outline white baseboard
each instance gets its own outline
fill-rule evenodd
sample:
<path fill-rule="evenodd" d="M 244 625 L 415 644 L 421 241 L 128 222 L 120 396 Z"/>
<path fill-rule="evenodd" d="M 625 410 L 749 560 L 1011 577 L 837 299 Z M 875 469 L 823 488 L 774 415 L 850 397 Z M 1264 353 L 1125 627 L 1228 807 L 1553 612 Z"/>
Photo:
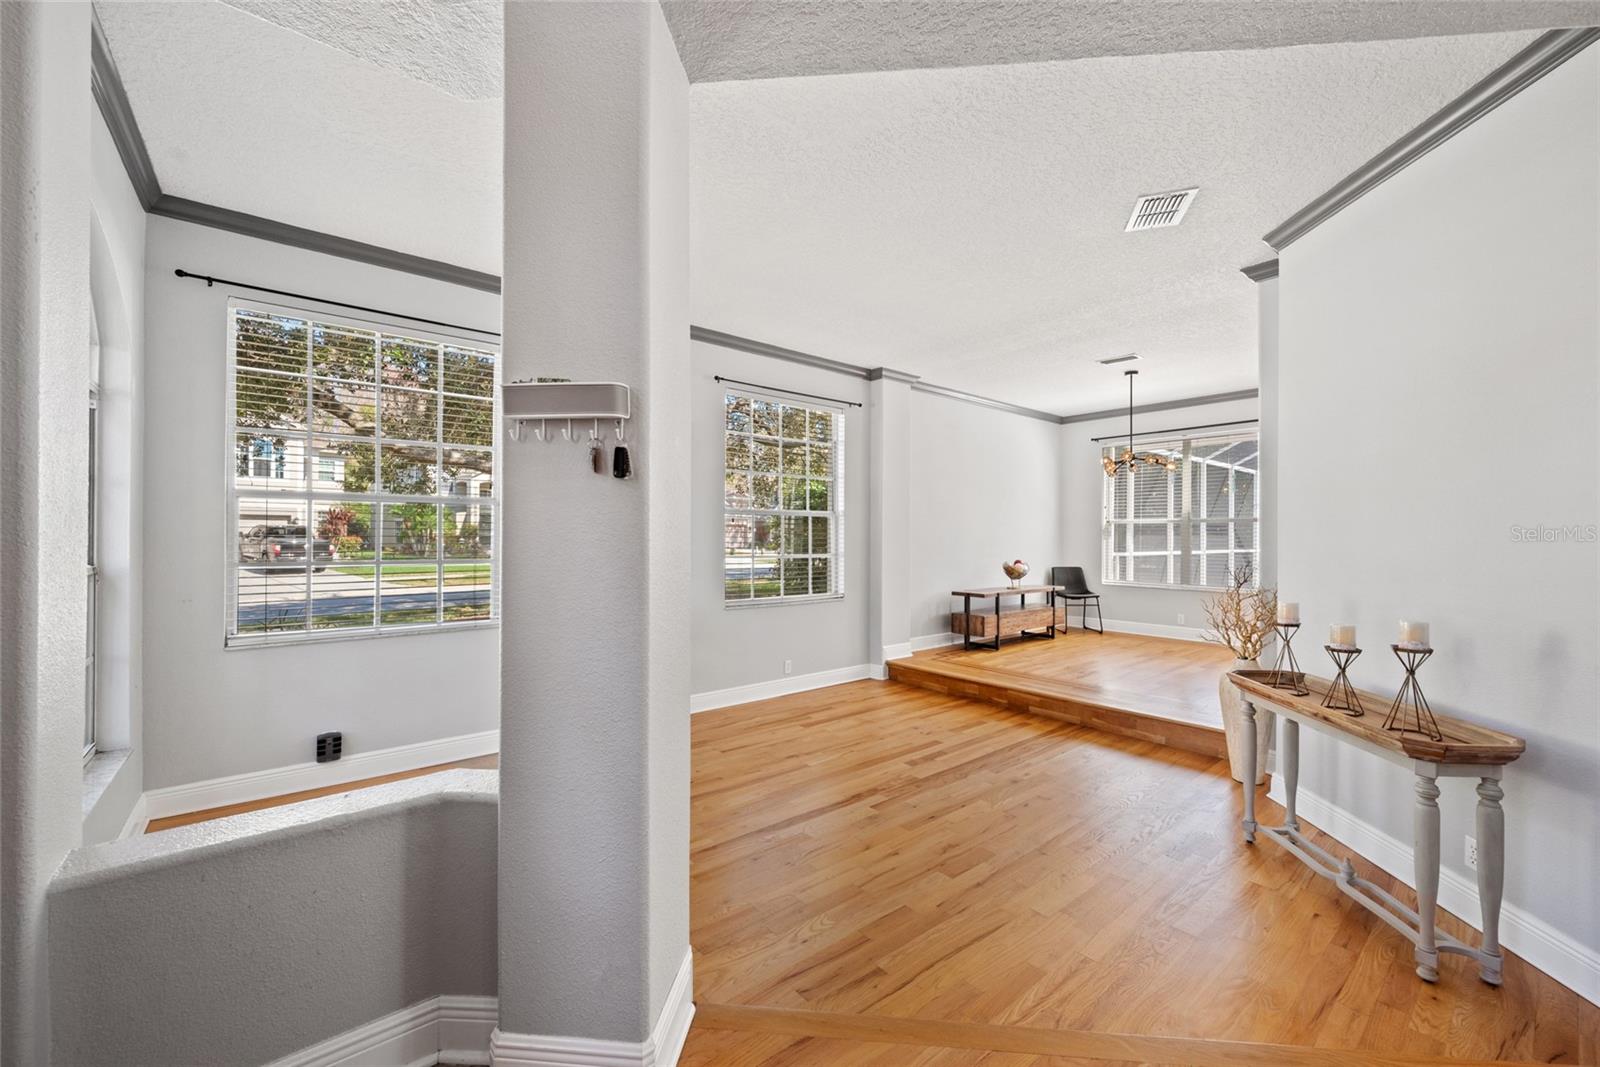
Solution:
<path fill-rule="evenodd" d="M 890 645 L 882 646 L 882 656 L 885 661 L 910 657 L 915 651 L 912 641 L 908 641 Z"/>
<path fill-rule="evenodd" d="M 1600 952 L 1583 945 L 1536 916 L 1510 903 L 1503 903 L 1501 913 L 1501 945 L 1593 1003 L 1600 1004 Z M 1413 847 L 1318 795 L 1297 789 L 1297 814 L 1414 890 L 1415 886 Z M 1476 882 L 1447 867 L 1441 867 L 1438 905 L 1478 930 L 1480 907 Z M 1282 777 L 1273 776 L 1269 797 L 1281 804 L 1284 798 Z"/>
<path fill-rule="evenodd" d="M 962 640 L 961 635 L 953 633 L 936 633 L 912 638 L 909 643 L 913 651 L 923 651 L 958 643 Z"/>
<path fill-rule="evenodd" d="M 118 835 L 118 839 L 142 835 L 145 831 L 150 820 L 148 812 L 148 804 L 146 796 L 141 794 L 134 803 L 125 822 Z"/>
<path fill-rule="evenodd" d="M 490 1037 L 498 1015 L 496 997 L 446 995 L 433 997 L 275 1061 L 267 1067 L 427 1067 L 442 1062 L 451 1064 L 488 1065 Z"/>
<path fill-rule="evenodd" d="M 499 730 L 490 731 L 353 754 L 329 763 L 310 762 L 146 791 L 142 800 L 145 821 L 261 799 L 492 754 L 499 751 Z"/>
<path fill-rule="evenodd" d="M 641 1042 L 633 1042 L 557 1036 L 510 1033 L 495 1029 L 490 1040 L 492 1067 L 675 1067 L 687 1036 L 694 1012 L 692 997 L 692 952 L 687 952 L 650 1037 Z"/>
<path fill-rule="evenodd" d="M 852 666 L 707 692 L 692 694 L 690 700 L 690 712 L 696 713 L 874 677 L 873 665 L 862 664 Z"/>
<path fill-rule="evenodd" d="M 1146 623 L 1133 621 L 1106 619 L 1104 623 L 1104 629 L 1113 632 L 1160 637 L 1202 643 L 1206 641 L 1203 628 L 1183 626 Z"/>
<path fill-rule="evenodd" d="M 1160 637 L 1204 643 L 1206 639 L 1202 628 L 1108 619 L 1103 622 L 1106 631 Z M 953 633 L 936 633 L 913 638 L 909 644 L 913 651 L 922 651 L 960 643 L 961 635 Z M 1079 630 L 1079 624 L 1074 622 L 1071 628 L 1075 632 Z"/>

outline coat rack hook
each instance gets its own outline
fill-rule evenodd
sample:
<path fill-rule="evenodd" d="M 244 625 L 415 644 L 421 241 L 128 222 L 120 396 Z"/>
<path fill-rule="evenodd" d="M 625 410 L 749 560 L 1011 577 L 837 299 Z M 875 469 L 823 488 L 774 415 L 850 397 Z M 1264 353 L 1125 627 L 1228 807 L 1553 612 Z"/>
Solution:
<path fill-rule="evenodd" d="M 616 421 L 616 426 L 615 431 L 617 440 L 619 444 L 624 442 L 625 438 L 625 420 L 619 417 Z"/>

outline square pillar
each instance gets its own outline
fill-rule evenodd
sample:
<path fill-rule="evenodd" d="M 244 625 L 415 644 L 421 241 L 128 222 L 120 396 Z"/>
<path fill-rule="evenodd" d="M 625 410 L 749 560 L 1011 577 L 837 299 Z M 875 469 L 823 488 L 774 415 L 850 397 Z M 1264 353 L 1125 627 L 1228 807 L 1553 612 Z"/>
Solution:
<path fill-rule="evenodd" d="M 885 672 L 887 660 L 911 655 L 910 634 L 911 596 L 910 587 L 911 385 L 918 377 L 882 367 L 869 371 L 869 421 L 871 436 L 869 479 L 869 597 L 868 648 L 869 662 L 880 672 Z"/>
<path fill-rule="evenodd" d="M 548 377 L 625 383 L 632 391 L 632 417 L 625 427 L 633 477 L 613 478 L 610 425 L 604 474 L 592 471 L 588 424 L 573 426 L 575 442 L 507 441 L 502 450 L 501 780 L 498 889 L 500 1018 L 491 1049 L 494 1064 L 674 1061 L 691 1012 L 688 931 L 688 587 L 689 559 L 688 82 L 658 3 L 506 3 L 503 381 Z"/>

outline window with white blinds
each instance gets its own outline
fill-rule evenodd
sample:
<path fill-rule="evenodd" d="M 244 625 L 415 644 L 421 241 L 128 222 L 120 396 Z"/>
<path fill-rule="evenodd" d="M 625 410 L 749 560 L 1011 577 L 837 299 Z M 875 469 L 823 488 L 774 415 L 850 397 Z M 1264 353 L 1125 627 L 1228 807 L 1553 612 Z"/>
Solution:
<path fill-rule="evenodd" d="M 1103 580 L 1110 583 L 1156 586 L 1225 587 L 1236 570 L 1247 569 L 1254 580 L 1259 552 L 1258 437 L 1254 431 L 1137 444 L 1137 449 L 1177 458 L 1176 470 L 1147 464 L 1104 477 Z M 1118 447 L 1109 445 L 1102 455 L 1116 457 Z"/>
<path fill-rule="evenodd" d="M 841 589 L 843 411 L 729 391 L 725 396 L 725 446 L 724 599 L 727 606 L 840 596 Z"/>
<path fill-rule="evenodd" d="M 495 491 L 497 350 L 485 343 L 235 301 L 230 305 L 226 459 L 229 491 L 225 527 L 227 567 L 226 643 L 232 646 L 449 628 L 492 621 L 496 615 Z"/>

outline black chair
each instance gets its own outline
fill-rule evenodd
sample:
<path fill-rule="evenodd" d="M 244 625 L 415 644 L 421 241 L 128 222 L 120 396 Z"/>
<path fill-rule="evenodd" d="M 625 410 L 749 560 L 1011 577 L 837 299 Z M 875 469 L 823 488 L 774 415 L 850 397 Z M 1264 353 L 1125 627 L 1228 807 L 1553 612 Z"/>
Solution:
<path fill-rule="evenodd" d="M 1050 584 L 1064 587 L 1054 593 L 1055 600 L 1068 602 L 1063 609 L 1063 624 L 1057 628 L 1063 632 L 1070 629 L 1069 611 L 1071 602 L 1080 602 L 1082 615 L 1082 628 L 1087 630 L 1087 608 L 1092 600 L 1097 614 L 1097 625 L 1093 632 L 1104 633 L 1099 594 L 1088 589 L 1083 568 L 1074 566 L 1058 566 L 1051 569 Z"/>

